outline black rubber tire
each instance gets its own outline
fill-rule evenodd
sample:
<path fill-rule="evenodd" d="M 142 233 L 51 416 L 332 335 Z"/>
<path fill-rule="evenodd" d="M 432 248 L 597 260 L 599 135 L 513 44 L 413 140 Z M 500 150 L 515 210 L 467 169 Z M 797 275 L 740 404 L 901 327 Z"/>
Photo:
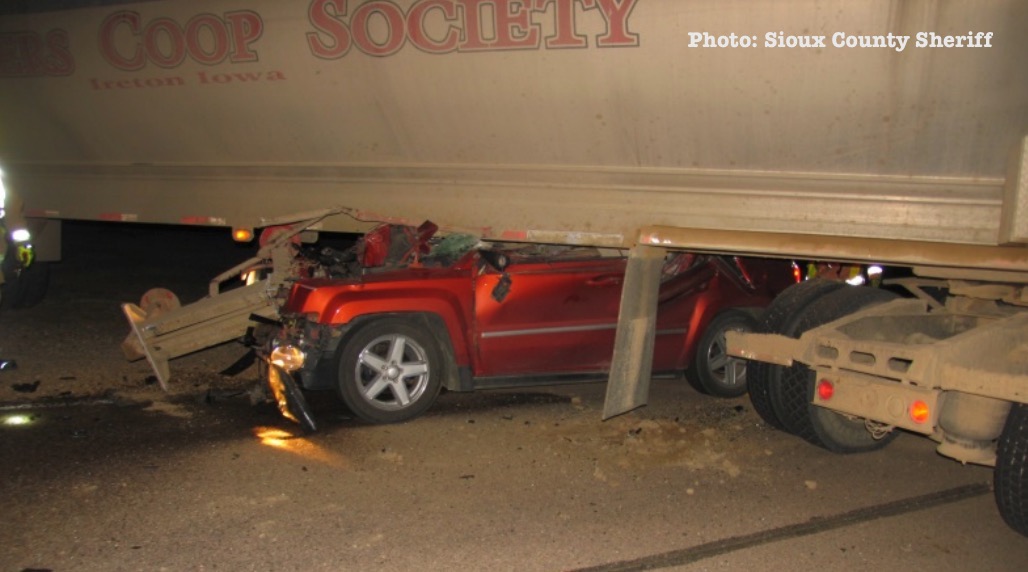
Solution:
<path fill-rule="evenodd" d="M 997 446 L 997 463 L 994 473 L 994 494 L 999 511 L 1004 520 L 1011 528 L 1024 536 L 1028 536 L 1028 404 L 1014 404 L 1008 416 L 1004 429 Z"/>
<path fill-rule="evenodd" d="M 790 286 L 775 298 L 758 321 L 755 331 L 761 333 L 779 334 L 794 337 L 791 327 L 800 311 L 818 298 L 844 287 L 843 283 L 821 279 L 813 279 Z M 758 414 L 770 427 L 785 431 L 785 427 L 774 410 L 772 403 L 771 391 L 784 368 L 778 365 L 755 361 L 751 361 L 747 367 L 747 385 L 751 403 Z"/>
<path fill-rule="evenodd" d="M 694 357 L 690 366 L 685 372 L 686 378 L 693 387 L 703 393 L 718 397 L 733 398 L 743 396 L 747 391 L 745 369 L 738 378 L 731 375 L 731 369 L 734 362 L 742 362 L 742 367 L 749 367 L 743 360 L 728 357 L 725 351 L 725 333 L 729 331 L 754 331 L 758 323 L 751 313 L 737 309 L 729 309 L 717 315 L 708 325 L 697 345 Z M 712 356 L 716 365 L 723 359 L 728 360 L 724 367 L 724 376 L 713 370 L 722 368 L 717 365 L 712 366 Z"/>
<path fill-rule="evenodd" d="M 392 317 L 371 320 L 361 326 L 340 346 L 336 356 L 337 388 L 340 398 L 353 414 L 364 421 L 377 424 L 400 423 L 419 416 L 432 406 L 439 394 L 445 374 L 446 363 L 436 338 L 415 321 Z M 370 397 L 365 394 L 381 376 L 381 372 L 376 374 L 364 359 L 379 357 L 384 349 L 391 352 L 395 341 L 403 339 L 403 357 L 395 380 L 381 380 L 389 386 Z M 408 393 L 409 403 L 403 404 L 397 390 L 402 382 L 402 391 L 408 391 L 407 380 L 414 376 L 402 371 L 408 367 L 419 367 L 424 362 L 425 373 L 417 376 L 413 390 Z M 371 351 L 366 358 L 361 358 L 366 349 Z"/>
<path fill-rule="evenodd" d="M 897 436 L 899 432 L 893 431 L 877 439 L 867 430 L 863 420 L 850 418 L 827 409 L 812 404 L 816 383 L 814 371 L 801 363 L 783 369 L 779 378 L 772 381 L 771 394 L 773 408 L 787 430 L 815 445 L 836 453 L 854 453 L 872 451 L 884 447 Z M 807 331 L 868 307 L 897 299 L 897 295 L 891 292 L 874 288 L 846 287 L 819 298 L 804 309 L 788 327 L 795 338 Z"/>
<path fill-rule="evenodd" d="M 30 308 L 40 303 L 44 298 L 48 288 L 50 275 L 48 262 L 37 261 L 17 273 L 15 254 L 9 250 L 8 255 L 3 262 L 4 282 L 0 287 L 0 309 L 21 309 Z"/>

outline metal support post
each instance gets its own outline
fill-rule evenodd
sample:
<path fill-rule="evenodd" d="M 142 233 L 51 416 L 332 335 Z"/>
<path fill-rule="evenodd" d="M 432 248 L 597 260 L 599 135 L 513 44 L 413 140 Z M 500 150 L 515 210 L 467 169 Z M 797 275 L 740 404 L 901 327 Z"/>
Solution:
<path fill-rule="evenodd" d="M 603 417 L 608 419 L 647 404 L 654 348 L 657 302 L 662 268 L 667 250 L 657 247 L 637 245 L 630 252 L 622 294 L 613 357 L 607 389 Z"/>

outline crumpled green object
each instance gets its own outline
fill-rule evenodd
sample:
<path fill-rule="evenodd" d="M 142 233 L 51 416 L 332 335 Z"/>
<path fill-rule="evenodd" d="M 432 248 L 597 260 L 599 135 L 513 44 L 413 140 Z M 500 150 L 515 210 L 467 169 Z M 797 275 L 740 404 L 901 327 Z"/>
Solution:
<path fill-rule="evenodd" d="M 456 233 L 448 235 L 442 238 L 439 243 L 434 246 L 431 251 L 430 256 L 434 258 L 441 258 L 454 259 L 458 258 L 479 245 L 480 240 L 476 235 Z"/>

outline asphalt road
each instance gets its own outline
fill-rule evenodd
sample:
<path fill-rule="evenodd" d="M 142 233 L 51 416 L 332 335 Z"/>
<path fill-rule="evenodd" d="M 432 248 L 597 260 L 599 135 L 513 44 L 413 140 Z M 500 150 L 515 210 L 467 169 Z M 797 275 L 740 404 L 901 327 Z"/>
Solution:
<path fill-rule="evenodd" d="M 225 346 L 180 361 L 170 396 L 157 391 L 143 364 L 125 364 L 115 346 L 126 331 L 116 305 L 162 283 L 202 294 L 206 280 L 241 254 L 218 233 L 185 236 L 165 229 L 124 231 L 71 226 L 65 261 L 53 267 L 53 291 L 39 308 L 0 315 L 0 356 L 18 360 L 18 370 L 0 372 L 3 420 L 20 414 L 26 425 L 0 425 L 0 499 L 0 570 L 752 570 L 1024 570 L 1028 564 L 1028 540 L 1005 527 L 992 501 L 990 469 L 962 465 L 935 454 L 932 441 L 905 434 L 883 451 L 857 456 L 835 456 L 765 427 L 745 400 L 720 400 L 698 395 L 680 380 L 655 380 L 649 407 L 620 418 L 601 423 L 602 385 L 444 395 L 427 416 L 400 426 L 368 426 L 348 418 L 330 397 L 313 396 L 321 432 L 304 438 L 273 412 L 252 407 L 243 393 L 250 380 L 217 375 L 240 350 Z M 31 394 L 10 388 L 40 381 Z"/>

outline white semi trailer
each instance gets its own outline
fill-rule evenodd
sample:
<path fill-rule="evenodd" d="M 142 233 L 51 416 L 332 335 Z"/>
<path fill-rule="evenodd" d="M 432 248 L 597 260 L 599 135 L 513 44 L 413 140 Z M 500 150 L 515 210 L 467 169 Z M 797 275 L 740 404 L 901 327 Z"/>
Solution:
<path fill-rule="evenodd" d="M 28 221 L 88 220 L 214 226 L 245 230 L 267 226 L 289 213 L 345 206 L 347 214 L 318 221 L 324 231 L 363 231 L 376 221 L 438 221 L 492 239 L 585 244 L 631 249 L 605 416 L 630 410 L 646 402 L 659 263 L 668 249 L 884 264 L 914 269 L 910 298 L 889 301 L 879 292 L 808 281 L 775 301 L 757 333 L 732 338 L 733 353 L 753 360 L 749 382 L 754 405 L 767 422 L 840 453 L 883 446 L 901 428 L 938 439 L 941 452 L 960 461 L 995 465 L 999 509 L 1010 526 L 1028 535 L 1028 248 L 1028 34 L 1028 4 L 1017 0 L 910 0 L 889 2 L 692 0 L 163 0 L 135 3 L 71 0 L 4 3 L 0 20 L 0 159 L 9 193 L 21 197 Z M 209 302 L 199 322 L 224 310 Z M 229 329 L 246 326 L 246 312 Z M 134 319 L 146 331 L 146 314 Z"/>

